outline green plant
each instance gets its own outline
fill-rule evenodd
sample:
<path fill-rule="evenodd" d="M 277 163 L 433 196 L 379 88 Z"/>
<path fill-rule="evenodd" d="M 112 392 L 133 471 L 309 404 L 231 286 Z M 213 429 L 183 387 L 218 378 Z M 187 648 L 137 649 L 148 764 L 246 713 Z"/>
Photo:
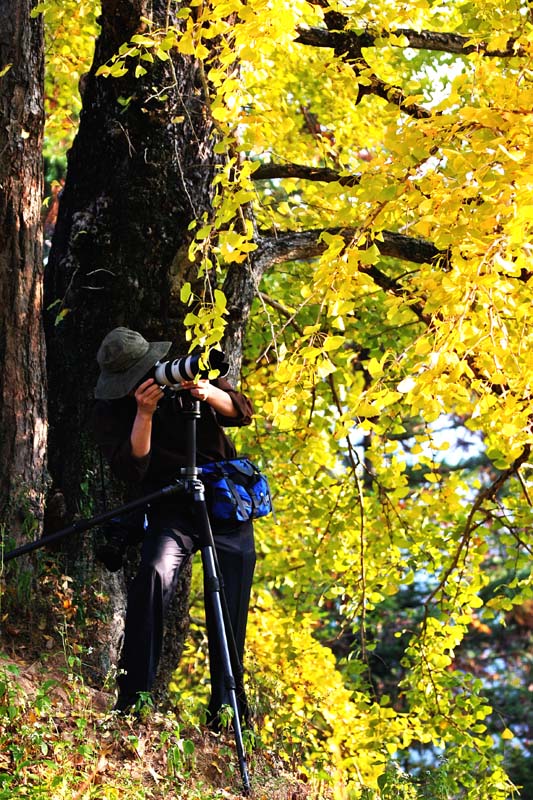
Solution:
<path fill-rule="evenodd" d="M 385 770 L 378 780 L 378 789 L 365 789 L 360 795 L 359 790 L 352 796 L 358 800 L 451 800 L 464 795 L 458 793 L 457 785 L 450 774 L 447 761 L 436 762 L 433 767 L 419 770 L 413 774 L 409 774 L 395 761 L 391 761 L 387 765 Z"/>
<path fill-rule="evenodd" d="M 226 730 L 230 728 L 234 715 L 233 709 L 230 705 L 224 704 L 226 705 L 222 705 L 218 712 L 219 722 L 221 729 Z"/>
<path fill-rule="evenodd" d="M 166 754 L 167 774 L 173 778 L 190 773 L 194 767 L 195 744 L 191 739 L 182 737 L 179 726 L 172 732 L 164 731 L 161 735 L 161 746 L 165 748 Z"/>

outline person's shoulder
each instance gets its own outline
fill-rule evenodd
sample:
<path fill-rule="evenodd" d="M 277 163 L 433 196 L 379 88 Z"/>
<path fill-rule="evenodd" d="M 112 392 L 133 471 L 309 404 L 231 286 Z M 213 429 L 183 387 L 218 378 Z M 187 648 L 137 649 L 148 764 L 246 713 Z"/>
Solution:
<path fill-rule="evenodd" d="M 111 400 L 95 399 L 91 411 L 90 417 L 93 425 L 104 425 L 113 421 L 123 419 L 131 410 L 131 404 L 128 402 L 129 398 L 122 398 L 115 400 Z"/>

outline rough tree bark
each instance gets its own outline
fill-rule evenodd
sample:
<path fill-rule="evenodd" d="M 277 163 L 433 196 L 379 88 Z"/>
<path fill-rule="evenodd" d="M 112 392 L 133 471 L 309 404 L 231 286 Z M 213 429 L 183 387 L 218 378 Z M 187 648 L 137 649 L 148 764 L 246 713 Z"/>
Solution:
<path fill-rule="evenodd" d="M 50 465 L 55 484 L 68 492 L 67 502 L 72 510 L 87 466 L 84 446 L 71 446 L 85 428 L 97 372 L 95 358 L 101 338 L 112 327 L 122 324 L 141 329 L 146 336 L 170 338 L 180 346 L 182 311 L 177 301 L 180 285 L 191 277 L 193 265 L 187 260 L 188 224 L 209 208 L 214 164 L 212 126 L 205 109 L 200 75 L 195 64 L 175 53 L 166 63 L 157 59 L 146 76 L 136 80 L 132 71 L 120 79 L 96 77 L 96 69 L 118 51 L 121 44 L 143 29 L 142 16 L 153 16 L 155 23 L 164 26 L 167 3 L 142 0 L 103 0 L 101 26 L 92 69 L 83 81 L 83 108 L 78 133 L 68 158 L 68 169 L 46 274 L 46 304 L 55 304 L 46 323 L 49 348 L 50 410 Z"/>
<path fill-rule="evenodd" d="M 53 307 L 46 322 L 49 359 L 50 409 L 49 463 L 55 491 L 63 494 L 69 514 L 75 514 L 80 500 L 80 483 L 97 471 L 95 453 L 86 428 L 97 374 L 95 355 L 105 333 L 119 324 L 139 330 L 147 337 L 173 340 L 178 352 L 186 352 L 181 323 L 184 312 L 179 303 L 179 289 L 185 281 L 194 279 L 195 269 L 187 258 L 190 221 L 210 212 L 212 181 L 216 162 L 214 130 L 204 100 L 204 90 L 199 64 L 173 50 L 168 61 L 143 62 L 149 73 L 138 79 L 134 75 L 135 63 L 126 76 L 116 79 L 95 76 L 98 67 L 119 51 L 119 46 L 146 28 L 140 17 L 152 18 L 155 28 L 180 22 L 172 16 L 180 7 L 160 0 L 102 0 L 101 30 L 92 67 L 83 81 L 83 106 L 78 133 L 68 158 L 68 169 L 46 274 L 46 304 Z M 167 636 L 164 678 L 177 662 L 183 645 L 186 592 L 183 586 L 170 617 L 171 636 Z M 107 586 L 111 599 L 110 616 L 116 620 L 123 605 L 123 588 L 115 582 Z M 90 537 L 85 537 L 86 559 L 91 562 Z M 111 631 L 112 651 L 116 649 L 119 630 Z"/>
<path fill-rule="evenodd" d="M 6 533 L 19 541 L 23 532 L 28 537 L 28 521 L 41 519 L 45 485 L 46 399 L 44 340 L 42 332 L 42 235 L 40 219 L 43 179 L 41 152 L 44 120 L 43 97 L 44 46 L 42 20 L 29 18 L 34 3 L 30 0 L 20 0 L 16 3 L 0 0 L 0 73 L 0 110 L 2 122 L 0 126 L 0 362 L 3 371 L 0 392 L 0 523 L 6 524 Z"/>

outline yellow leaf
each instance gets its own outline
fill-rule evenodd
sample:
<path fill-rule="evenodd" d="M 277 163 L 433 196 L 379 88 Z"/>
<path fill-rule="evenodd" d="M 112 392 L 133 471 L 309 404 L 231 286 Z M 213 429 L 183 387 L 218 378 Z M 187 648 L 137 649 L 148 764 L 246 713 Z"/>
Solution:
<path fill-rule="evenodd" d="M 226 122 L 234 116 L 234 112 L 222 105 L 212 107 L 211 112 L 213 118 L 220 122 Z"/>
<path fill-rule="evenodd" d="M 415 353 L 418 355 L 424 355 L 430 352 L 432 348 L 431 344 L 427 338 L 420 338 L 417 342 L 415 346 Z"/>
<path fill-rule="evenodd" d="M 186 31 L 177 42 L 177 48 L 182 54 L 187 55 L 193 55 L 195 51 L 195 45 L 190 31 Z"/>
<path fill-rule="evenodd" d="M 329 352 L 337 349 L 342 346 L 345 342 L 345 336 L 328 336 L 324 341 L 322 346 L 324 351 Z"/>

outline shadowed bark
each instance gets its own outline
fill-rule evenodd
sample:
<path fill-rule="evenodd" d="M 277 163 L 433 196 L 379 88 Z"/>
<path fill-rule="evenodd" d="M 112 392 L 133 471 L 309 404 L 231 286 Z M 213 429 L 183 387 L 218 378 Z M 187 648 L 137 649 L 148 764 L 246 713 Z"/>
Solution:
<path fill-rule="evenodd" d="M 98 457 L 87 429 L 97 372 L 96 353 L 104 334 L 119 324 L 139 330 L 148 338 L 173 340 L 176 355 L 187 352 L 182 323 L 184 312 L 179 302 L 179 289 L 184 282 L 194 278 L 196 267 L 187 259 L 190 221 L 210 212 L 212 181 L 216 162 L 214 130 L 205 104 L 199 64 L 173 50 L 169 59 L 144 63 L 149 72 L 140 78 L 134 78 L 134 63 L 122 78 L 96 76 L 97 68 L 119 51 L 119 46 L 144 29 L 143 16 L 152 17 L 155 27 L 180 21 L 168 16 L 168 2 L 102 0 L 101 34 L 97 40 L 93 65 L 83 81 L 83 105 L 79 129 L 68 158 L 68 170 L 46 273 L 46 303 L 50 309 L 46 322 L 49 357 L 50 413 L 49 461 L 55 491 L 63 494 L 69 515 L 75 514 L 82 499 L 79 482 L 98 483 Z M 186 575 L 169 616 L 165 657 L 160 680 L 164 685 L 181 654 L 187 618 L 188 592 Z M 111 649 L 116 652 L 120 636 L 125 580 L 109 579 L 110 615 L 117 625 L 111 633 Z M 72 543 L 68 554 L 83 577 L 93 565 L 91 537 Z M 107 493 L 117 501 L 124 499 L 118 487 L 110 486 Z"/>

